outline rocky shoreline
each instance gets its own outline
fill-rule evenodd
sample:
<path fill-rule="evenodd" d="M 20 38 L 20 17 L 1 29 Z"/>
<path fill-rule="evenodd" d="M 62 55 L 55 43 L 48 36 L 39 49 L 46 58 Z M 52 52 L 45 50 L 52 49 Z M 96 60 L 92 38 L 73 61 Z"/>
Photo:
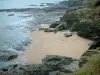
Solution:
<path fill-rule="evenodd" d="M 6 28 L 5 30 L 9 30 L 11 32 L 3 31 L 8 33 L 6 34 L 14 34 L 14 31 L 12 31 L 18 29 L 16 28 L 21 29 L 17 31 L 19 31 L 22 29 L 23 33 L 22 34 L 19 32 L 19 34 L 17 35 L 23 35 L 21 36 L 24 37 L 24 36 L 24 32 L 26 36 L 30 35 L 31 32 L 35 30 L 35 26 L 38 27 L 38 24 L 45 21 L 44 20 L 45 18 L 46 23 L 47 21 L 50 22 L 54 21 L 54 19 L 58 19 L 59 16 L 62 16 L 65 10 L 66 9 L 55 8 L 53 9 L 49 8 L 51 9 L 46 8 L 42 9 L 38 8 L 23 8 L 19 9 L 0 9 L 0 13 L 1 11 L 0 15 L 2 15 L 3 12 L 5 14 L 3 14 L 6 19 L 6 15 L 7 17 L 8 18 L 13 19 L 20 18 L 18 19 L 22 18 L 23 20 L 25 19 L 27 20 L 28 18 L 26 17 L 30 17 L 34 20 L 30 21 L 32 20 L 24 21 L 26 22 L 21 24 L 21 22 L 17 23 L 20 25 L 15 24 L 17 25 L 12 24 L 13 23 L 15 22 L 8 22 L 10 23 L 13 25 L 8 25 L 7 28 L 4 24 L 5 29 Z M 17 43 L 15 42 L 19 42 L 20 39 L 20 37 L 18 38 L 19 40 L 17 40 L 19 41 L 15 40 L 14 45 L 13 44 L 11 45 L 10 46 L 9 42 L 5 44 L 9 44 L 10 48 L 11 46 L 12 48 L 2 50 L 4 49 L 2 48 L 1 47 L 0 54 L 0 68 L 10 65 L 15 63 L 26 64 L 27 60 L 28 59 L 24 59 L 23 56 L 25 55 L 24 52 L 26 50 L 25 48 L 31 44 L 31 36 L 29 39 L 29 36 L 27 40 L 26 38 L 24 42 L 24 39 L 25 38 L 22 38 L 22 40 L 23 42 L 19 43 L 19 45 L 15 44 Z M 11 39 L 13 37 L 9 38 L 8 38 L 9 36 L 10 35 L 6 35 L 8 39 L 9 40 L 10 39 L 12 42 L 14 38 L 16 39 L 16 36 Z M 28 14 L 30 16 L 25 16 Z M 6 42 L 8 40 L 3 40 Z M 16 23 L 18 22 L 16 19 Z M 1 42 L 0 45 L 2 45 L 1 43 L 3 42 Z M 42 20 L 43 17 L 44 19 Z M 25 33 L 24 31 L 25 28 Z M 1 37 L 4 38 L 6 37 Z M 23 51 L 23 55 L 22 53 Z M 19 14 L 16 14 L 17 13 Z M 30 32 L 27 32 L 28 31 Z M 6 49 L 6 46 L 5 47 Z"/>
<path fill-rule="evenodd" d="M 78 70 L 79 69 L 78 64 L 79 60 L 68 57 L 62 56 L 52 55 L 48 55 L 44 58 L 43 59 L 41 64 L 27 65 L 18 65 L 18 64 L 7 66 L 9 67 L 1 68 L 0 70 L 0 74 L 3 75 L 7 75 L 5 74 L 10 75 L 59 75 L 70 74 Z"/>
<path fill-rule="evenodd" d="M 91 3 L 91 1 L 90 0 L 89 7 L 85 8 L 87 7 L 75 9 L 71 10 L 73 11 L 67 12 L 66 12 L 64 16 L 60 18 L 60 21 L 50 25 L 49 28 L 43 29 L 46 32 L 52 32 L 57 33 L 58 31 L 65 30 L 69 30 L 72 32 L 70 33 L 65 34 L 65 37 L 69 37 L 73 35 L 71 34 L 76 31 L 78 35 L 84 38 L 89 39 L 93 41 L 94 42 L 90 44 L 90 48 L 85 52 L 84 52 L 80 58 L 81 59 L 76 59 L 69 57 L 53 55 L 47 55 L 44 59 L 43 57 L 42 62 L 41 64 L 37 64 L 29 65 L 31 64 L 21 65 L 17 64 L 7 66 L 9 67 L 4 67 L 0 69 L 0 74 L 3 75 L 100 75 L 100 34 L 99 36 L 100 28 L 100 21 L 99 23 L 100 17 L 100 1 L 98 0 L 95 2 Z M 5 59 L 8 60 L 12 59 L 17 56 L 17 54 L 11 56 L 9 56 Z M 6 58 L 7 55 L 4 54 Z"/>
<path fill-rule="evenodd" d="M 73 73 L 78 71 L 80 67 L 81 67 L 87 62 L 88 62 L 86 55 L 89 54 L 90 57 L 93 53 L 94 54 L 96 54 L 100 52 L 98 51 L 93 50 L 89 50 L 85 52 L 80 59 L 76 59 L 69 57 L 54 55 L 48 55 L 44 58 L 42 59 L 42 63 L 40 64 L 28 64 L 24 65 L 20 64 L 15 64 L 9 65 L 5 67 L 2 67 L 0 70 L 0 74 L 3 75 L 7 75 L 5 74 L 10 75 L 76 75 L 74 74 Z M 55 30 L 51 31 L 52 30 L 47 30 L 49 29 L 47 25 L 47 27 L 43 26 L 42 27 L 38 29 L 43 30 L 45 31 L 43 32 L 55 32 Z M 66 36 L 64 37 L 68 37 L 72 36 L 73 32 L 71 33 L 72 32 L 64 34 Z M 8 60 L 9 58 L 14 59 L 12 58 L 16 56 L 13 55 L 7 59 Z M 91 48 L 93 46 L 92 44 Z M 85 55 L 85 59 L 84 57 Z M 91 55 L 90 54 L 91 53 Z"/>
<path fill-rule="evenodd" d="M 22 12 L 35 11 L 39 11 L 43 10 L 47 12 L 50 12 L 56 10 L 65 10 L 69 8 L 66 8 L 62 7 L 64 8 L 60 7 L 46 7 L 44 8 L 19 8 L 7 9 L 0 9 L 0 12 Z"/>

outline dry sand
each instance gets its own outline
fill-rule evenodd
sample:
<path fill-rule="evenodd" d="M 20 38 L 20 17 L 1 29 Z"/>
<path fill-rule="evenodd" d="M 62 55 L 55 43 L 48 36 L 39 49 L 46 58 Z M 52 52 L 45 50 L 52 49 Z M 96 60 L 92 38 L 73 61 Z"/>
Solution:
<path fill-rule="evenodd" d="M 80 58 L 80 57 L 84 51 L 85 52 L 89 47 L 88 44 L 92 42 L 92 41 L 85 39 L 82 38 L 76 35 L 71 36 L 73 37 L 68 37 L 68 38 L 63 35 L 65 33 L 63 32 L 59 32 L 56 34 L 52 33 L 54 32 L 48 33 L 41 31 L 34 31 L 32 34 L 33 43 L 31 47 L 26 51 L 28 51 L 27 54 L 28 63 L 31 64 L 41 63 L 43 57 L 45 57 L 45 56 L 50 54 L 53 55 L 58 55 L 71 57 L 76 58 Z"/>

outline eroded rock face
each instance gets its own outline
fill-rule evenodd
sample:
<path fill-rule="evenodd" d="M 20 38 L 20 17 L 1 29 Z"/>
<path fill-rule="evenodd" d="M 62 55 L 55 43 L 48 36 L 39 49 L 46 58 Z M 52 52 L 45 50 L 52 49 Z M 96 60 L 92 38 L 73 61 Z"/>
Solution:
<path fill-rule="evenodd" d="M 18 55 L 18 53 L 11 51 L 4 50 L 0 50 L 0 60 L 3 61 L 8 61 L 13 59 L 17 57 Z"/>

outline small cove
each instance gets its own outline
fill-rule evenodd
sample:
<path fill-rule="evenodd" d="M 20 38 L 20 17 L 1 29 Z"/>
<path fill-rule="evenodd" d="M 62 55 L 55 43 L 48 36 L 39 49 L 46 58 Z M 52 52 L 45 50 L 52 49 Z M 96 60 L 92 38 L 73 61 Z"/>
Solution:
<path fill-rule="evenodd" d="M 85 39 L 76 35 L 74 35 L 71 37 L 67 38 L 64 36 L 64 32 L 58 32 L 57 34 L 51 33 L 47 33 L 43 31 L 34 31 L 32 34 L 33 43 L 29 49 L 28 48 L 27 52 L 26 56 L 27 54 L 27 59 L 29 64 L 33 64 L 36 63 L 34 64 L 40 63 L 42 62 L 42 58 L 43 58 L 47 55 L 57 55 L 71 57 L 78 59 L 81 57 L 82 53 L 86 51 L 89 47 L 89 46 L 88 44 L 93 42 L 90 40 Z M 37 42 L 34 42 L 34 40 L 37 40 Z"/>

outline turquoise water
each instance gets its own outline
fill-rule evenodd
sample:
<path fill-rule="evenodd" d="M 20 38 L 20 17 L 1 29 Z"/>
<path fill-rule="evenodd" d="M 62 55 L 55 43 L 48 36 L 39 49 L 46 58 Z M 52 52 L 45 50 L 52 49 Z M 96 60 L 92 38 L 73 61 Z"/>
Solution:
<path fill-rule="evenodd" d="M 38 6 L 42 3 L 58 3 L 60 1 L 64 1 L 62 0 L 0 0 L 0 9 L 4 9 L 17 8 L 27 8 L 40 7 Z M 28 5 L 38 5 L 36 6 L 32 6 L 34 7 Z"/>

